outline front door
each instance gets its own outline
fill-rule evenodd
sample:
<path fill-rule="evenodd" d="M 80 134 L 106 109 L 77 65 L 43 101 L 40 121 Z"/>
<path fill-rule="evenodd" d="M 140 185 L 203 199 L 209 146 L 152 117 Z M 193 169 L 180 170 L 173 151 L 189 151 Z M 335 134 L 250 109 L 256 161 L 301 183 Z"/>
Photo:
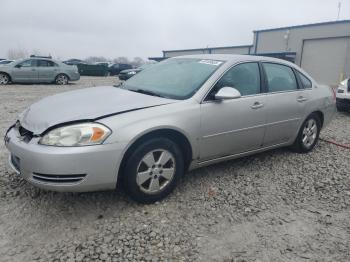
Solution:
<path fill-rule="evenodd" d="M 20 63 L 15 66 L 14 67 L 12 71 L 12 78 L 14 82 L 26 82 L 24 83 L 37 82 L 38 80 L 38 72 L 36 66 L 36 60 L 32 59 L 28 59 Z"/>
<path fill-rule="evenodd" d="M 261 87 L 260 72 L 258 63 L 249 62 L 236 65 L 226 72 L 222 78 L 217 83 L 201 105 L 201 125 L 200 160 L 203 161 L 229 155 L 237 154 L 258 149 L 262 146 L 263 139 L 265 131 L 266 115 L 265 105 L 266 103 L 266 95 L 261 93 Z M 239 98 L 219 101 L 215 100 L 215 94 L 223 87 L 234 87 L 243 95 Z"/>

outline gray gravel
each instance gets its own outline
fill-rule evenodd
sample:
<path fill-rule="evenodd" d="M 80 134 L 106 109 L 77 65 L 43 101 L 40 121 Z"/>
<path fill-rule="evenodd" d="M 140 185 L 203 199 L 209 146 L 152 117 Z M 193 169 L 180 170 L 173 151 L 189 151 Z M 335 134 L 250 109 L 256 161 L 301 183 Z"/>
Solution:
<path fill-rule="evenodd" d="M 2 142 L 0 148 L 0 261 L 280 261 L 350 261 L 350 151 L 321 141 L 312 153 L 305 155 L 295 154 L 286 149 L 280 149 L 196 170 L 188 174 L 172 195 L 162 202 L 151 205 L 140 205 L 133 202 L 125 195 L 122 189 L 115 191 L 77 194 L 48 192 L 34 188 L 11 171 L 7 164 L 7 153 Z M 7 127 L 13 123 L 18 113 L 35 101 L 45 96 L 63 91 L 97 85 L 106 85 L 118 82 L 115 78 L 91 78 L 83 77 L 79 82 L 62 88 L 54 85 L 13 85 L 0 88 L 0 134 L 3 135 Z M 350 145 L 350 113 L 338 113 L 333 121 L 322 133 L 322 137 Z"/>

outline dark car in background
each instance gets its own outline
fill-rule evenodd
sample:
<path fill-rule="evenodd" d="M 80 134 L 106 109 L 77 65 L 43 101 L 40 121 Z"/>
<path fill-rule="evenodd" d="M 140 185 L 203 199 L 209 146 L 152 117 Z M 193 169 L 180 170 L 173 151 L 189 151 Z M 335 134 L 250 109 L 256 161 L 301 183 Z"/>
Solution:
<path fill-rule="evenodd" d="M 145 64 L 143 65 L 133 69 L 127 69 L 120 72 L 118 76 L 120 80 L 126 80 L 130 78 L 143 70 L 153 65 L 151 64 Z"/>
<path fill-rule="evenodd" d="M 75 65 L 82 64 L 86 64 L 86 62 L 82 60 L 78 59 L 70 59 L 62 62 L 68 65 Z"/>
<path fill-rule="evenodd" d="M 129 64 L 116 63 L 109 66 L 108 71 L 110 75 L 117 75 L 122 71 L 128 69 L 132 69 L 133 67 Z"/>

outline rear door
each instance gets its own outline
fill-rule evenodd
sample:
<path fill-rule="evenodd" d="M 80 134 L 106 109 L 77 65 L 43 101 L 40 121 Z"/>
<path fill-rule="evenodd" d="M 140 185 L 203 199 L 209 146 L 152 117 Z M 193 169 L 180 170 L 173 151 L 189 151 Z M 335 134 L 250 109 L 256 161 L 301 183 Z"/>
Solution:
<path fill-rule="evenodd" d="M 44 82 L 53 82 L 58 72 L 58 65 L 53 62 L 54 61 L 46 60 L 37 60 L 37 66 L 39 81 Z"/>
<path fill-rule="evenodd" d="M 290 142 L 297 132 L 305 113 L 305 106 L 310 97 L 310 92 L 307 90 L 300 87 L 294 71 L 291 67 L 281 64 L 264 62 L 263 67 L 265 75 L 267 89 L 266 102 L 267 123 L 265 136 L 264 139 L 264 147 L 282 144 L 285 143 Z"/>
<path fill-rule="evenodd" d="M 13 68 L 12 73 L 12 78 L 14 82 L 24 82 L 29 83 L 38 81 L 38 72 L 36 66 L 36 60 L 34 59 L 28 59 L 18 64 Z"/>

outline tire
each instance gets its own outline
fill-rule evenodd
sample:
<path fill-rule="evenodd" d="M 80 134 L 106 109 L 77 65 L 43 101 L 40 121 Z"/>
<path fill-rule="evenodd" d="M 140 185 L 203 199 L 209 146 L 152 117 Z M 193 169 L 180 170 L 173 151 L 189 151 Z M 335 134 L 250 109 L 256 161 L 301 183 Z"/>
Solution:
<path fill-rule="evenodd" d="M 8 75 L 4 73 L 0 73 L 0 85 L 6 85 L 10 83 L 10 79 L 9 75 Z"/>
<path fill-rule="evenodd" d="M 127 193 L 131 198 L 140 203 L 152 203 L 161 200 L 171 193 L 178 183 L 184 172 L 184 161 L 182 153 L 178 145 L 172 141 L 166 138 L 154 138 L 140 144 L 127 158 L 125 167 L 123 171 L 123 184 Z"/>
<path fill-rule="evenodd" d="M 302 153 L 306 153 L 310 152 L 314 148 L 318 141 L 321 128 L 321 121 L 318 115 L 314 113 L 312 113 L 304 122 L 301 127 L 299 131 L 298 135 L 292 146 L 292 148 L 295 152 Z"/>
<path fill-rule="evenodd" d="M 55 83 L 58 85 L 67 85 L 69 81 L 69 79 L 67 75 L 63 74 L 59 74 L 59 76 L 58 74 L 55 80 Z"/>

